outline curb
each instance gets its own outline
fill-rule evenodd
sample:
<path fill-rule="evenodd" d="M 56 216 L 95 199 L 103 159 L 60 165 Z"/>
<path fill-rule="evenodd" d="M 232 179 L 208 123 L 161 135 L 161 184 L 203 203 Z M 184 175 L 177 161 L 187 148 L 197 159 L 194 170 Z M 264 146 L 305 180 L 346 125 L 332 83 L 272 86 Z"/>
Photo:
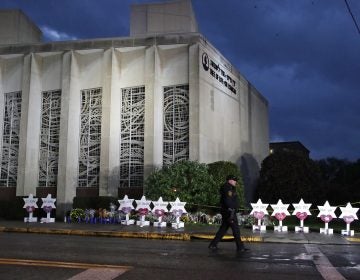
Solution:
<path fill-rule="evenodd" d="M 187 241 L 191 240 L 190 234 L 184 233 L 165 233 L 143 232 L 137 232 L 101 231 L 80 230 L 72 229 L 68 230 L 64 229 L 44 228 L 29 228 L 7 227 L 0 227 L 0 232 L 6 232 L 27 233 L 46 234 L 69 235 L 88 236 L 107 237 L 130 238 L 156 239 L 171 240 L 180 240 Z"/>
<path fill-rule="evenodd" d="M 351 242 L 360 242 L 360 238 L 354 237 L 346 237 L 346 241 L 347 240 Z"/>
<path fill-rule="evenodd" d="M 166 233 L 144 232 L 132 232 L 110 231 L 93 231 L 89 230 L 67 229 L 41 228 L 33 228 L 11 227 L 0 227 L 0 232 L 32 233 L 39 234 L 46 234 L 69 235 L 85 236 L 106 237 L 131 238 L 153 239 L 172 240 L 178 240 L 189 241 L 195 239 L 211 240 L 214 238 L 214 234 L 207 234 L 185 233 Z M 265 240 L 261 237 L 253 236 L 241 236 L 241 240 L 244 242 L 262 242 Z M 223 241 L 230 241 L 234 240 L 234 236 L 227 235 L 223 237 Z"/>

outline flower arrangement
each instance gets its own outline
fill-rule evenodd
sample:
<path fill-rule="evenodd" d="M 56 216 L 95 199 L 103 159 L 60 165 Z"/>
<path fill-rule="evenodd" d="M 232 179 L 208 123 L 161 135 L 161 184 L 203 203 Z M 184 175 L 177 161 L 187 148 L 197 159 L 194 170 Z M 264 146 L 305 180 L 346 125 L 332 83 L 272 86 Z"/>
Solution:
<path fill-rule="evenodd" d="M 79 208 L 76 208 L 71 210 L 70 215 L 71 220 L 80 222 L 82 220 L 85 218 L 85 212 L 84 210 Z"/>

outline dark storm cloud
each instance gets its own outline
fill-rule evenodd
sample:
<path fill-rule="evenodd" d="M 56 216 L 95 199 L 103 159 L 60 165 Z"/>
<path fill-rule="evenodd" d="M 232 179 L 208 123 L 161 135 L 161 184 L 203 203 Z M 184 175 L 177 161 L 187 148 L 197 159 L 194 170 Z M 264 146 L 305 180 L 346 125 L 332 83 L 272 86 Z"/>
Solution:
<path fill-rule="evenodd" d="M 311 151 L 311 156 L 315 158 L 334 156 L 353 160 L 360 158 L 360 125 L 360 38 L 345 5 L 344 1 L 337 0 L 323 1 L 294 1 L 266 0 L 223 1 L 220 9 L 217 1 L 206 1 L 207 8 L 200 9 L 204 1 L 194 1 L 198 14 L 201 18 L 200 25 L 202 31 L 214 45 L 224 53 L 239 69 L 241 73 L 255 85 L 270 102 L 270 116 L 271 140 L 279 141 L 301 140 Z M 354 14 L 360 21 L 360 1 L 349 1 Z"/>
<path fill-rule="evenodd" d="M 360 158 L 360 37 L 343 0 L 193 0 L 194 9 L 201 33 L 233 63 L 238 69 L 265 97 L 269 101 L 270 117 L 270 140 L 292 141 L 298 140 L 308 147 L 313 158 L 321 158 L 333 156 L 353 160 Z M 1 0 L 0 8 L 21 8 L 35 23 L 41 27 L 48 40 L 61 40 L 129 36 L 130 3 L 161 2 L 161 0 L 121 0 L 93 1 L 87 0 L 37 1 Z M 360 1 L 348 0 L 354 15 L 360 25 Z"/>

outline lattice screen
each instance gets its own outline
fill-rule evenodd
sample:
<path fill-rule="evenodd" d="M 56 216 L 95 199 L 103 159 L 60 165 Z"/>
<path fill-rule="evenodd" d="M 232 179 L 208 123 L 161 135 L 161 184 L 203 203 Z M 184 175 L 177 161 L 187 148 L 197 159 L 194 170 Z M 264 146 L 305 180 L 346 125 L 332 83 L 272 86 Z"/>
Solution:
<path fill-rule="evenodd" d="M 21 92 L 13 92 L 9 93 L 5 93 L 4 98 L 5 103 L 4 114 L 3 131 L 2 144 L 1 167 L 0 186 L 5 187 L 16 187 L 18 163 L 19 143 L 20 120 L 21 116 Z"/>
<path fill-rule="evenodd" d="M 42 93 L 41 131 L 40 136 L 40 148 L 39 171 L 39 186 L 44 187 L 56 187 L 57 185 L 58 166 L 59 148 L 60 123 L 61 103 L 61 93 L 60 89 L 55 91 L 47 91 Z"/>
<path fill-rule="evenodd" d="M 102 102 L 102 88 L 96 88 L 94 89 L 81 90 L 81 120 L 80 143 L 79 166 L 79 174 L 78 187 L 99 187 L 100 157 L 101 135 Z"/>
<path fill-rule="evenodd" d="M 121 114 L 121 128 L 120 151 L 120 187 L 143 187 L 144 165 L 144 135 L 145 113 L 145 87 L 141 87 L 135 87 L 122 89 Z"/>
<path fill-rule="evenodd" d="M 181 160 L 188 160 L 189 156 L 189 85 L 179 85 L 177 86 L 172 86 L 164 87 L 164 106 L 163 110 L 164 122 L 163 147 L 163 164 L 168 165 Z"/>

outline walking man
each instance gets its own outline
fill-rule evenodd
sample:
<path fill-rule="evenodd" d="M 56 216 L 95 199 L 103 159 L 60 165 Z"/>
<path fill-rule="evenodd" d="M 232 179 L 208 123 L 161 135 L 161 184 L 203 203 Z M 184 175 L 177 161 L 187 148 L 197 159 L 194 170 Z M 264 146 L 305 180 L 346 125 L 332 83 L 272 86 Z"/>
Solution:
<path fill-rule="evenodd" d="M 214 238 L 209 245 L 209 249 L 214 250 L 218 249 L 217 245 L 220 241 L 227 231 L 230 226 L 235 239 L 237 251 L 240 252 L 244 252 L 249 250 L 244 245 L 240 237 L 240 231 L 236 214 L 236 211 L 239 207 L 239 203 L 238 198 L 235 187 L 238 180 L 236 176 L 232 175 L 228 175 L 226 179 L 226 183 L 220 188 L 220 203 L 222 219 L 222 223 Z"/>

